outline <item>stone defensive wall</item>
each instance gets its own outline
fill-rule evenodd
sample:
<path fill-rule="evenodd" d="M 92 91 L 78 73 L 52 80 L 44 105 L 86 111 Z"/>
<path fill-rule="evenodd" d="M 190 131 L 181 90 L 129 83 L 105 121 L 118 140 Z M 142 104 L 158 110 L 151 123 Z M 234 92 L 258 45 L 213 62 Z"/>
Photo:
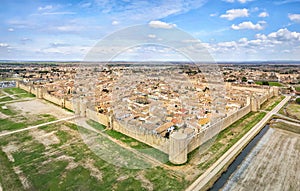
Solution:
<path fill-rule="evenodd" d="M 251 107 L 250 102 L 249 104 L 242 108 L 237 111 L 229 116 L 226 117 L 209 126 L 206 130 L 199 133 L 195 135 L 188 145 L 188 153 L 192 151 L 215 136 L 221 131 L 225 129 L 238 120 L 247 114 L 251 111 Z"/>
<path fill-rule="evenodd" d="M 43 87 L 34 87 L 33 85 L 29 85 L 18 82 L 16 83 L 16 87 L 17 87 L 26 91 L 34 95 L 38 98 L 46 100 L 50 102 L 54 103 L 54 104 L 66 109 L 74 111 L 73 105 L 71 101 L 64 98 L 59 98 L 55 96 L 48 93 L 47 92 Z"/>
<path fill-rule="evenodd" d="M 187 154 L 214 137 L 220 132 L 250 112 L 259 110 L 261 105 L 270 98 L 274 96 L 278 96 L 278 87 L 262 88 L 231 86 L 230 88 L 241 90 L 248 90 L 261 93 L 261 96 L 255 96 L 253 95 L 247 98 L 247 102 L 245 106 L 232 114 L 218 121 L 199 132 L 194 132 L 187 135 L 181 128 L 179 131 L 172 133 L 169 139 L 160 136 L 152 133 L 152 131 L 142 130 L 137 127 L 130 129 L 122 126 L 111 116 L 99 113 L 87 107 L 87 101 L 80 101 L 74 102 L 67 100 L 64 98 L 58 98 L 48 93 L 41 87 L 34 88 L 32 85 L 27 85 L 17 82 L 16 86 L 37 96 L 37 98 L 44 99 L 64 108 L 74 111 L 76 115 L 88 118 L 126 135 L 155 148 L 169 155 L 169 160 L 175 164 L 184 164 L 187 160 Z M 226 86 L 230 86 L 227 83 Z"/>

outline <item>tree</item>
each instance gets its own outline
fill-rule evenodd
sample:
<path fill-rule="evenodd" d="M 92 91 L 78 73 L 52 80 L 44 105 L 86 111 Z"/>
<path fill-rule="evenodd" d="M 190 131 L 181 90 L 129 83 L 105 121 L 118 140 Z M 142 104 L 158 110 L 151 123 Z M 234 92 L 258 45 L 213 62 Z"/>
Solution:
<path fill-rule="evenodd" d="M 300 104 L 300 98 L 299 96 L 296 100 L 296 103 Z"/>
<path fill-rule="evenodd" d="M 242 78 L 242 82 L 247 82 L 247 78 L 245 76 L 243 77 Z"/>
<path fill-rule="evenodd" d="M 269 85 L 269 82 L 268 81 L 264 81 L 263 80 L 262 85 Z"/>

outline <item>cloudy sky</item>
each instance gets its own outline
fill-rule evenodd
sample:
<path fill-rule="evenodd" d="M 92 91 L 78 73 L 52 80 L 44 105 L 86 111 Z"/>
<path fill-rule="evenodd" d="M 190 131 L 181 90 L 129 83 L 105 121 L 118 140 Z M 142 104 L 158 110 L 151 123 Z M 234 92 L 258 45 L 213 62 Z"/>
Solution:
<path fill-rule="evenodd" d="M 85 56 L 97 42 L 114 32 L 132 26 L 142 24 L 169 29 L 177 27 L 201 41 L 216 61 L 291 60 L 300 60 L 300 0 L 152 0 L 62 0 L 1 0 L 0 13 L 0 60 L 83 60 Z M 158 49 L 167 51 L 167 47 Z M 175 54 L 172 50 L 169 55 Z M 156 38 L 153 34 L 150 38 Z"/>

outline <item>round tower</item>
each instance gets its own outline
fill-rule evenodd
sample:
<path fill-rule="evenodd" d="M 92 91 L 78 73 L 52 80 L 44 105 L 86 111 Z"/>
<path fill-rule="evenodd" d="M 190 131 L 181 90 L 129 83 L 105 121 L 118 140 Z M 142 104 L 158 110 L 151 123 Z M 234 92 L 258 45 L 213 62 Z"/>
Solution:
<path fill-rule="evenodd" d="M 169 155 L 169 161 L 173 163 L 174 164 L 184 164 L 186 161 L 187 163 L 187 153 L 188 150 L 187 145 L 187 136 L 185 133 L 179 132 L 175 132 L 170 136 Z"/>

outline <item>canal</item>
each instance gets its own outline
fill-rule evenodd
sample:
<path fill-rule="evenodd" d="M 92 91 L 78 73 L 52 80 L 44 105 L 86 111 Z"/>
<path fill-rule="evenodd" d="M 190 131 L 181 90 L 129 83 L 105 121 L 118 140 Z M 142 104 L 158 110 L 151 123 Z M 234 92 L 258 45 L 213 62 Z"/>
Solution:
<path fill-rule="evenodd" d="M 247 167 L 249 164 L 250 160 L 247 160 L 247 158 L 251 158 L 252 157 L 248 154 L 255 155 L 255 152 L 256 154 L 261 146 L 262 145 L 257 145 L 257 144 L 261 139 L 268 131 L 269 129 L 271 130 L 267 124 L 247 145 L 242 151 L 229 166 L 227 170 L 225 172 L 224 171 L 220 177 L 209 190 L 210 191 L 226 190 L 230 190 L 231 181 L 232 182 L 237 181 L 235 180 L 239 178 L 240 173 L 242 173 L 243 169 Z M 252 149 L 255 148 L 254 150 Z"/>

